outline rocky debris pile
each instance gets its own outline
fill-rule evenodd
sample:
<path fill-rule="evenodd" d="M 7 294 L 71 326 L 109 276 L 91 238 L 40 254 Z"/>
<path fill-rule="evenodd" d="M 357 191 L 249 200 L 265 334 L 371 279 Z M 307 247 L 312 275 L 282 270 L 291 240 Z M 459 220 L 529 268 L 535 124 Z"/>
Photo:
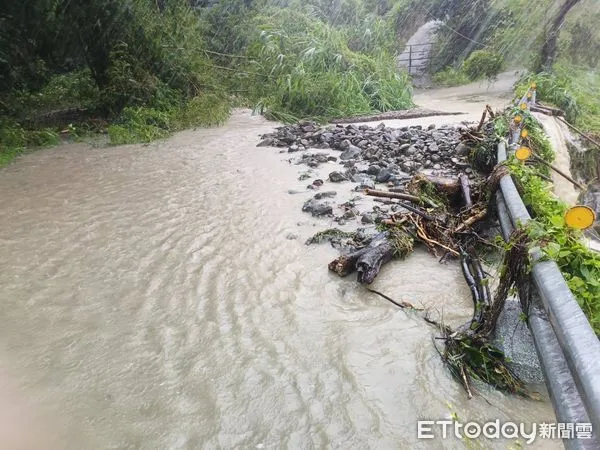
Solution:
<path fill-rule="evenodd" d="M 468 147 L 460 143 L 460 130 L 451 126 L 436 127 L 432 125 L 426 128 L 419 126 L 396 128 L 387 127 L 383 123 L 375 127 L 364 125 L 338 125 L 323 128 L 312 122 L 301 122 L 300 124 L 278 127 L 274 133 L 263 135 L 259 146 L 287 147 L 288 153 L 305 152 L 296 162 L 317 168 L 321 163 L 339 160 L 346 169 L 346 173 L 334 172 L 330 175 L 331 182 L 340 182 L 346 180 L 366 184 L 360 188 L 371 188 L 374 183 L 387 183 L 398 184 L 418 172 L 427 172 L 440 176 L 456 176 L 463 172 L 472 179 L 477 176 L 471 168 L 467 157 L 469 152 Z M 325 152 L 306 152 L 310 149 L 333 149 L 341 152 L 337 157 Z"/>

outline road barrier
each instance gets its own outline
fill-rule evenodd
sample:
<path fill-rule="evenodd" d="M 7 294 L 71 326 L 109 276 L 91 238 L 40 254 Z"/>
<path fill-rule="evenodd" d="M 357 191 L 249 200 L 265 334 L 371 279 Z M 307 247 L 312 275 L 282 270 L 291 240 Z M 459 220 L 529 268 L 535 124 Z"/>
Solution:
<path fill-rule="evenodd" d="M 422 43 L 420 44 L 411 44 L 407 45 L 403 53 L 399 55 L 397 61 L 403 66 L 407 67 L 409 74 L 414 73 L 413 69 L 422 70 L 429 67 L 432 59 L 431 52 L 434 43 Z"/>
<path fill-rule="evenodd" d="M 593 432 L 591 439 L 563 439 L 566 449 L 600 449 L 598 434 L 600 428 L 600 342 L 568 286 L 556 263 L 543 258 L 540 250 L 529 255 L 532 264 L 531 279 L 534 289 L 533 299 L 527 310 L 528 322 L 552 402 L 559 423 L 592 424 Z M 498 215 L 504 239 L 508 240 L 514 229 L 527 223 L 531 217 L 510 175 L 505 175 L 501 180 L 496 196 Z M 528 110 L 536 101 L 535 85 L 531 87 L 519 104 L 523 110 Z M 522 129 L 518 126 L 509 136 L 509 151 L 514 151 L 519 144 Z M 507 145 L 502 141 L 498 146 L 498 163 L 507 160 Z"/>

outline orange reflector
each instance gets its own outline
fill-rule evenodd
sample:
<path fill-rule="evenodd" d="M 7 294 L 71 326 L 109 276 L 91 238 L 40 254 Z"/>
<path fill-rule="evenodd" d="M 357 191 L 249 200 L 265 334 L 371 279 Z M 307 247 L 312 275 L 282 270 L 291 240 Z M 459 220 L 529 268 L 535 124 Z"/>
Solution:
<path fill-rule="evenodd" d="M 583 205 L 577 205 L 567 210 L 565 216 L 565 220 L 567 225 L 572 228 L 581 229 L 586 229 L 590 227 L 594 224 L 596 217 L 595 213 L 593 209 L 587 206 Z"/>
<path fill-rule="evenodd" d="M 532 153 L 530 148 L 523 146 L 518 148 L 515 152 L 515 157 L 520 161 L 524 161 L 530 158 L 531 154 Z"/>
<path fill-rule="evenodd" d="M 519 123 L 522 121 L 522 117 L 520 115 L 516 115 L 513 120 L 514 120 L 514 122 L 518 124 Z"/>
<path fill-rule="evenodd" d="M 532 98 L 533 94 L 532 92 L 528 92 L 527 94 L 527 98 L 530 99 Z"/>
<path fill-rule="evenodd" d="M 527 138 L 529 134 L 528 130 L 527 129 L 523 129 L 521 132 L 521 137 L 523 138 Z"/>

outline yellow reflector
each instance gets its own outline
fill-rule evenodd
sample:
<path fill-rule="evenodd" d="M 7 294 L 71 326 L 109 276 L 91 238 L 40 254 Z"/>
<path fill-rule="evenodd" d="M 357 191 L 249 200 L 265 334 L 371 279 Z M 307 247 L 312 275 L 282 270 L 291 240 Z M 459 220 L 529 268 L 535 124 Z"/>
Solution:
<path fill-rule="evenodd" d="M 527 98 L 530 99 L 531 99 L 533 95 L 532 92 L 528 92 L 527 94 Z"/>
<path fill-rule="evenodd" d="M 523 138 L 527 138 L 529 134 L 528 130 L 527 129 L 523 129 L 521 132 L 521 137 Z"/>
<path fill-rule="evenodd" d="M 522 146 L 515 151 L 515 157 L 520 161 L 524 161 L 528 159 L 531 155 L 531 149 L 527 147 L 523 146 Z"/>
<path fill-rule="evenodd" d="M 519 123 L 522 121 L 522 117 L 520 115 L 516 115 L 518 116 L 515 116 L 513 120 L 514 120 L 514 122 L 518 124 Z"/>
<path fill-rule="evenodd" d="M 532 83 L 531 85 L 531 89 L 534 89 L 535 90 L 537 86 L 536 83 Z"/>
<path fill-rule="evenodd" d="M 581 205 L 577 205 L 567 210 L 565 216 L 565 220 L 567 225 L 572 228 L 581 229 L 586 229 L 590 227 L 594 224 L 596 217 L 594 210 L 587 206 Z"/>
<path fill-rule="evenodd" d="M 520 105 L 520 109 L 524 111 L 528 109 L 528 107 L 527 103 L 523 103 Z"/>

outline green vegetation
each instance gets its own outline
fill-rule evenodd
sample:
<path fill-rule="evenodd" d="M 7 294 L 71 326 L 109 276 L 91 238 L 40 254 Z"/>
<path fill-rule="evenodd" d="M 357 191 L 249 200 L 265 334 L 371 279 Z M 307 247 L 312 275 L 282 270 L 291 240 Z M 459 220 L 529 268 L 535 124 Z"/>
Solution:
<path fill-rule="evenodd" d="M 538 167 L 523 164 L 513 158 L 508 163 L 509 169 L 518 182 L 523 200 L 532 213 L 533 220 L 527 224 L 526 230 L 530 240 L 530 248 L 536 247 L 541 249 L 548 258 L 555 260 L 596 333 L 600 335 L 600 257 L 583 244 L 581 232 L 567 226 L 564 219 L 567 205 L 552 194 L 551 185 L 542 178 Z M 550 161 L 552 153 L 549 142 L 545 139 L 539 139 L 543 134 L 541 127 L 531 116 L 522 112 L 513 111 L 509 117 L 519 114 L 525 117 L 525 126 L 530 132 L 531 147 L 539 155 Z"/>
<path fill-rule="evenodd" d="M 307 15 L 290 10 L 275 10 L 268 17 L 262 15 L 255 17 L 261 32 L 250 44 L 247 55 L 251 60 L 251 68 L 256 74 L 248 84 L 252 90 L 250 95 L 261 112 L 268 110 L 274 117 L 285 120 L 307 118 L 323 119 L 398 109 L 405 109 L 412 105 L 408 76 L 397 71 L 393 57 L 384 50 L 367 49 L 368 53 L 354 51 L 349 48 L 349 40 L 344 32 L 326 23 L 320 23 Z"/>
<path fill-rule="evenodd" d="M 58 136 L 72 137 L 80 131 L 107 130 L 112 144 L 152 141 L 187 127 L 217 125 L 225 120 L 231 107 L 238 105 L 250 106 L 272 118 L 289 121 L 305 118 L 321 119 L 406 108 L 412 105 L 408 75 L 397 70 L 394 54 L 398 45 L 398 31 L 414 1 L 408 0 L 391 3 L 368 0 L 289 0 L 236 0 L 225 2 L 193 2 L 186 0 L 162 0 L 157 2 L 108 0 L 72 1 L 35 0 L 26 5 L 16 0 L 8 0 L 5 12 L 0 14 L 0 153 L 3 164 L 32 145 L 58 142 Z"/>
<path fill-rule="evenodd" d="M 484 50 L 478 50 L 471 53 L 464 63 L 464 71 L 471 80 L 476 80 L 486 78 L 493 81 L 503 68 L 503 58 L 497 53 Z"/>
<path fill-rule="evenodd" d="M 600 17 L 600 6 L 597 2 L 542 0 L 531 2 L 527 0 L 450 0 L 440 2 L 434 14 L 436 18 L 445 18 L 445 24 L 439 28 L 433 54 L 432 74 L 444 73 L 437 80 L 449 84 L 457 84 L 467 80 L 456 75 L 464 70 L 465 61 L 476 53 L 484 51 L 497 56 L 503 67 L 528 68 L 537 72 L 544 65 L 541 60 L 543 54 L 549 51 L 557 51 L 550 59 L 557 62 L 552 70 L 544 69 L 553 72 L 558 68 L 575 66 L 578 70 L 574 77 L 566 71 L 567 77 L 589 83 L 582 75 L 587 70 L 597 68 L 600 58 L 600 32 L 596 25 Z M 555 23 L 560 23 L 557 43 L 549 49 L 547 44 L 551 39 Z M 561 8 L 568 3 L 575 6 L 571 8 Z"/>
<path fill-rule="evenodd" d="M 467 84 L 471 82 L 471 81 L 462 68 L 457 69 L 453 67 L 449 66 L 437 73 L 432 76 L 432 81 L 437 85 L 448 87 L 457 86 Z"/>
<path fill-rule="evenodd" d="M 454 86 L 466 84 L 470 82 L 480 80 L 485 78 L 490 82 L 494 80 L 504 67 L 504 59 L 497 53 L 484 50 L 477 50 L 470 54 L 470 55 L 459 68 L 449 66 L 434 75 L 432 81 L 443 86 Z"/>
<path fill-rule="evenodd" d="M 529 74 L 521 79 L 516 88 L 516 96 L 523 96 L 531 84 L 536 82 L 537 88 L 537 99 L 556 106 L 565 111 L 567 120 L 585 131 L 600 135 L 600 74 L 591 71 L 564 65 L 557 65 L 552 73 Z"/>

